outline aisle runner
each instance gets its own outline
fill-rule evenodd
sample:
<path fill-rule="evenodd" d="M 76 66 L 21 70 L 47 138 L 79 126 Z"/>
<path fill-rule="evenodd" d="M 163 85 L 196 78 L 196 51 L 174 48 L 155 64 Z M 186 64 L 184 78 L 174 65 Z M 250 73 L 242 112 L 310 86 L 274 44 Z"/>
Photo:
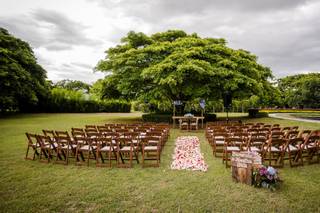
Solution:
<path fill-rule="evenodd" d="M 171 169 L 175 169 L 180 170 L 184 169 L 189 170 L 194 170 L 207 171 L 208 165 L 204 162 L 204 158 L 200 152 L 200 144 L 199 139 L 195 136 L 183 136 L 177 138 L 176 143 L 175 152 L 173 156 L 173 161 L 171 165 Z"/>

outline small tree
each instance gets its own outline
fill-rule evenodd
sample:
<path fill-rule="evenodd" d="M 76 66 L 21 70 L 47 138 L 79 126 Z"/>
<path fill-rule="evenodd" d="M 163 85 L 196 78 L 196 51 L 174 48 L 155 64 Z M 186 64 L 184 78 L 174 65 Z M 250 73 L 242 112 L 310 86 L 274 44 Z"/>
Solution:
<path fill-rule="evenodd" d="M 308 74 L 301 74 L 292 76 L 288 76 L 284 78 L 278 80 L 278 86 L 284 99 L 285 104 L 292 107 L 303 107 L 320 108 L 320 73 L 310 73 Z"/>

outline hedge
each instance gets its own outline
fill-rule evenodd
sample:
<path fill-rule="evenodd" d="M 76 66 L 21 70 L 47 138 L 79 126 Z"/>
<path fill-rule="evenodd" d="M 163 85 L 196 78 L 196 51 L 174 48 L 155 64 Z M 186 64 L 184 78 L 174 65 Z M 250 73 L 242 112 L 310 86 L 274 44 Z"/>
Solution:
<path fill-rule="evenodd" d="M 158 122 L 156 123 L 162 122 L 171 123 L 172 121 L 172 115 L 170 114 L 162 114 L 150 113 L 148 114 L 143 114 L 142 116 L 142 120 L 145 122 Z"/>
<path fill-rule="evenodd" d="M 268 113 L 264 112 L 259 112 L 259 109 L 253 108 L 249 109 L 248 110 L 248 116 L 251 118 L 257 118 L 268 117 Z"/>
<path fill-rule="evenodd" d="M 145 122 L 161 122 L 172 123 L 172 114 L 149 113 L 150 114 L 143 114 L 142 116 L 142 120 Z M 216 114 L 205 114 L 204 117 L 205 117 L 204 122 L 208 122 L 215 121 L 216 119 Z"/>
<path fill-rule="evenodd" d="M 58 99 L 54 100 L 52 99 L 48 99 L 46 103 L 42 104 L 40 111 L 45 112 L 58 112 L 79 113 L 102 112 L 130 112 L 131 108 L 131 104 L 129 102 L 118 100 L 99 101 L 87 100 L 62 99 Z"/>

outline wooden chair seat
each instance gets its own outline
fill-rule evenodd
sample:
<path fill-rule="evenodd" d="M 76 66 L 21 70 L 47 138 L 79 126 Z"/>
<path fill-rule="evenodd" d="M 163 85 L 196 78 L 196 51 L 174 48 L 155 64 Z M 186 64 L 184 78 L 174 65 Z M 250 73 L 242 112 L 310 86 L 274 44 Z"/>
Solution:
<path fill-rule="evenodd" d="M 149 151 L 156 151 L 158 149 L 157 146 L 146 146 L 145 145 L 144 150 Z"/>
<path fill-rule="evenodd" d="M 105 146 L 99 150 L 102 151 L 105 152 L 103 151 L 115 150 L 115 148 L 116 147 L 112 146 L 106 145 L 108 146 Z"/>
<path fill-rule="evenodd" d="M 235 151 L 240 151 L 240 148 L 238 147 L 237 147 L 230 146 L 226 147 L 226 150 L 230 152 Z"/>

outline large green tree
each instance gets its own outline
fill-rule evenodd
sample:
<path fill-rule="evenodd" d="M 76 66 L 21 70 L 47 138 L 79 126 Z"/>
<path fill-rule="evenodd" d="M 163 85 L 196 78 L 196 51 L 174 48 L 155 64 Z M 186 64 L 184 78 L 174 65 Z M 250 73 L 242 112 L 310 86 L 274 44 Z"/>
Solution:
<path fill-rule="evenodd" d="M 0 28 L 0 111 L 14 110 L 29 111 L 35 109 L 40 99 L 44 98 L 48 92 L 45 79 L 46 77 L 46 72 L 37 62 L 33 52 L 29 44 L 9 34 L 6 29 Z"/>
<path fill-rule="evenodd" d="M 301 107 L 320 108 L 320 73 L 311 73 L 307 74 L 302 74 L 290 76 L 285 77 L 278 80 L 278 86 L 284 99 L 286 105 L 290 107 Z"/>
<path fill-rule="evenodd" d="M 268 84 L 267 79 L 272 77 L 270 69 L 259 64 L 256 56 L 244 50 L 235 50 L 227 47 L 225 39 L 206 38 L 202 38 L 195 34 L 188 34 L 183 31 L 177 30 L 170 30 L 148 36 L 142 33 L 130 32 L 122 39 L 120 44 L 106 51 L 106 58 L 98 63 L 96 69 L 102 71 L 107 72 L 109 81 L 126 97 L 130 99 L 139 99 L 157 103 L 159 107 L 170 107 L 173 100 L 180 100 L 184 102 L 188 102 L 203 98 L 207 100 L 214 100 L 221 99 L 224 93 L 228 91 L 235 97 L 248 97 L 254 94 L 259 94 L 263 91 L 264 85 Z"/>

